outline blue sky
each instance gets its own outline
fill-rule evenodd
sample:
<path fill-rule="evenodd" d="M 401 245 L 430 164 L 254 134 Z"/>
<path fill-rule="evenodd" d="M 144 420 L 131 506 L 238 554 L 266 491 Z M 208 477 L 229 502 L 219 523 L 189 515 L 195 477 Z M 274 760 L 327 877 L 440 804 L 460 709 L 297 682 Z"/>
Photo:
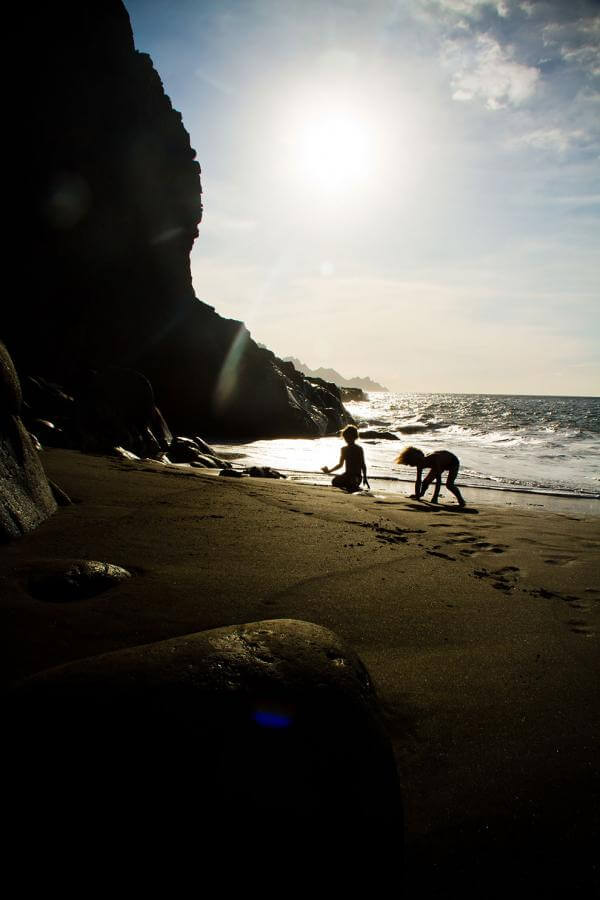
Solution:
<path fill-rule="evenodd" d="M 396 390 L 599 395 L 600 355 L 598 349 L 600 193 L 600 3 L 595 0 L 337 0 L 209 0 L 127 0 L 137 49 L 150 54 L 175 108 L 180 111 L 202 167 L 205 215 L 191 258 L 196 295 L 225 316 L 245 321 L 254 338 L 282 356 L 294 355 L 313 367 L 332 366 L 347 376 L 368 375 Z"/>

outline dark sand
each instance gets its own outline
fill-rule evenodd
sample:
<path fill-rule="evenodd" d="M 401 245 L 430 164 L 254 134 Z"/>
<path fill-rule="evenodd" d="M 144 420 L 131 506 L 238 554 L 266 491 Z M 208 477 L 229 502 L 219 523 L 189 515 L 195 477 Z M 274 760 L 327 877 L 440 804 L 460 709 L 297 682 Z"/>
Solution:
<path fill-rule="evenodd" d="M 480 505 L 475 513 L 438 510 L 402 497 L 349 496 L 333 489 L 256 479 L 225 479 L 211 472 L 88 456 L 68 451 L 46 451 L 42 457 L 49 475 L 78 503 L 60 510 L 34 533 L 0 550 L 4 645 L 1 661 L 5 683 L 74 659 L 229 624 L 284 617 L 308 620 L 335 630 L 356 649 L 371 672 L 393 743 L 405 799 L 408 896 L 458 896 L 470 890 L 483 897 L 519 887 L 586 897 L 599 878 L 600 644 L 599 519 L 591 515 Z M 108 561 L 129 568 L 137 576 L 96 597 L 71 604 L 43 603 L 26 593 L 27 574 L 43 560 L 75 557 Z"/>

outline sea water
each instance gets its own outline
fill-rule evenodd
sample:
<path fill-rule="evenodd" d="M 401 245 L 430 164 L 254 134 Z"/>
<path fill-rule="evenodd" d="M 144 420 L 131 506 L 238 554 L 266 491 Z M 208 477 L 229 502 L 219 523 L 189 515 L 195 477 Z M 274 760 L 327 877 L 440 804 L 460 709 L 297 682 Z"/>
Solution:
<path fill-rule="evenodd" d="M 460 486 L 600 499 L 600 398 L 572 397 L 403 393 L 377 392 L 370 395 L 368 401 L 345 404 L 361 431 L 377 432 L 375 436 L 362 438 L 371 486 L 379 492 L 407 492 L 399 482 L 414 482 L 415 469 L 395 464 L 394 460 L 405 445 L 414 445 L 426 453 L 447 448 L 460 458 L 460 470 L 457 482 Z M 295 480 L 311 483 L 329 483 L 330 479 L 319 472 L 323 465 L 332 466 L 338 462 L 341 443 L 338 437 L 262 440 L 244 444 L 215 446 L 216 453 L 233 454 L 235 464 L 271 466 Z"/>

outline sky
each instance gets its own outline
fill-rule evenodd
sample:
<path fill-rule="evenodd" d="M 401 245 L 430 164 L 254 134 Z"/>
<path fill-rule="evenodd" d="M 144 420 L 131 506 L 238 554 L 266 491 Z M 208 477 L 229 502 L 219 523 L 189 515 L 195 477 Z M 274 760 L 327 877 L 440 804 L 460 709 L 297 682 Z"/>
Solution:
<path fill-rule="evenodd" d="M 295 356 L 311 367 L 334 367 L 347 378 L 367 375 L 395 391 L 600 395 L 600 0 L 194 0 L 125 0 L 138 50 L 149 53 L 175 109 L 179 110 L 202 168 L 204 218 L 190 259 L 196 295 L 226 317 L 244 321 L 254 339 L 281 356 Z"/>

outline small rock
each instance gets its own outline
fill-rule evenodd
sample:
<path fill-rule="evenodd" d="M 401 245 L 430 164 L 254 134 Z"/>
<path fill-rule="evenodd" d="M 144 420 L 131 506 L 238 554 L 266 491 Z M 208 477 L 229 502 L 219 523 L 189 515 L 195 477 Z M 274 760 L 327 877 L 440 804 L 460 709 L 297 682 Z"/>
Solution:
<path fill-rule="evenodd" d="M 64 446 L 63 430 L 50 421 L 43 419 L 34 419 L 29 425 L 29 430 L 31 434 L 35 436 L 42 445 L 52 447 Z"/>
<path fill-rule="evenodd" d="M 29 436 L 31 440 L 32 445 L 37 452 L 43 452 L 43 447 L 36 435 L 30 432 L 29 431 Z"/>
<path fill-rule="evenodd" d="M 360 439 L 371 438 L 375 438 L 398 441 L 399 439 L 397 435 L 389 431 L 368 430 L 360 432 Z"/>
<path fill-rule="evenodd" d="M 52 602 L 71 602 L 91 597 L 105 591 L 131 577 L 131 573 L 122 567 L 104 562 L 89 560 L 76 560 L 68 562 L 61 560 L 46 565 L 46 571 L 29 576 L 28 585 L 30 593 L 37 599 Z"/>
<path fill-rule="evenodd" d="M 111 455 L 117 457 L 121 459 L 133 461 L 139 461 L 140 457 L 128 450 L 120 446 L 114 446 L 111 451 Z"/>
<path fill-rule="evenodd" d="M 73 502 L 67 494 L 53 481 L 49 479 L 49 484 L 53 495 L 55 500 L 59 506 L 65 506 L 72 505 Z"/>
<path fill-rule="evenodd" d="M 270 478 L 286 478 L 287 476 L 268 466 L 252 466 L 246 470 L 251 477 Z"/>
<path fill-rule="evenodd" d="M 209 456 L 215 456 L 214 450 L 199 436 L 194 436 L 194 440 L 196 445 L 201 452 Z"/>

